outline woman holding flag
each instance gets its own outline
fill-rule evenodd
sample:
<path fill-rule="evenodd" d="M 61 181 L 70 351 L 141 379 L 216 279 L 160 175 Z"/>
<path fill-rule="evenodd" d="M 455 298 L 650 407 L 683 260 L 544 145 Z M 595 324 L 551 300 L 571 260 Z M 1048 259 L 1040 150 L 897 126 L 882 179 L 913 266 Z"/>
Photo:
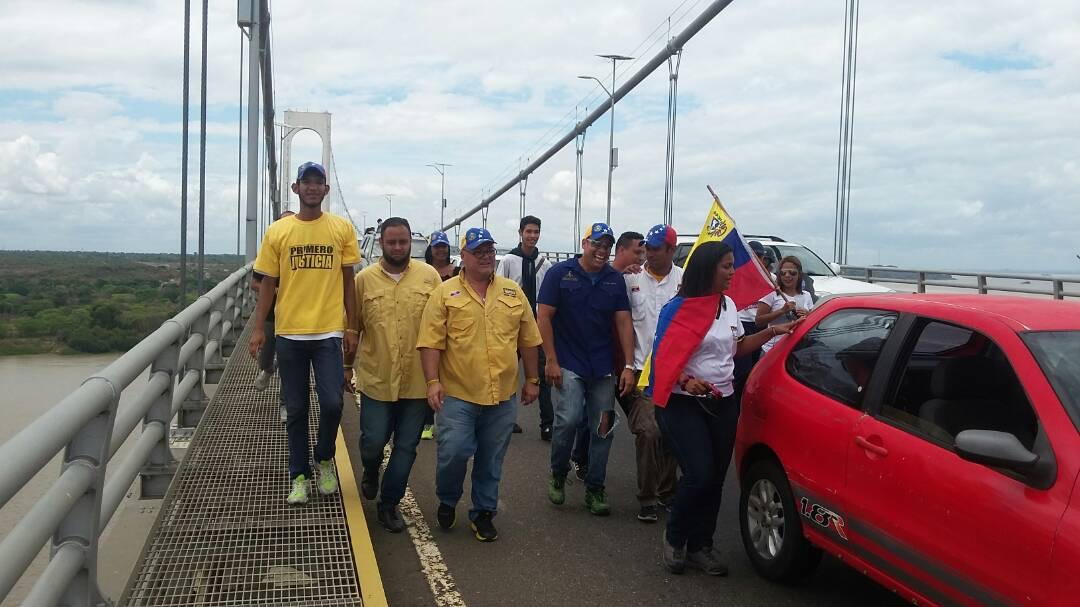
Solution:
<path fill-rule="evenodd" d="M 673 573 L 681 573 L 687 565 L 711 575 L 725 575 L 728 569 L 712 546 L 721 499 L 723 484 L 733 449 L 739 411 L 738 401 L 733 397 L 734 357 L 751 353 L 775 336 L 790 333 L 799 321 L 772 325 L 758 333 L 745 337 L 734 300 L 726 294 L 739 267 L 753 263 L 745 243 L 733 229 L 729 230 L 740 252 L 737 256 L 727 238 L 697 245 L 686 265 L 681 290 L 660 312 L 652 354 L 649 391 L 657 407 L 657 419 L 682 471 L 663 542 L 663 563 Z M 743 292 L 749 286 L 745 281 L 734 291 Z"/>

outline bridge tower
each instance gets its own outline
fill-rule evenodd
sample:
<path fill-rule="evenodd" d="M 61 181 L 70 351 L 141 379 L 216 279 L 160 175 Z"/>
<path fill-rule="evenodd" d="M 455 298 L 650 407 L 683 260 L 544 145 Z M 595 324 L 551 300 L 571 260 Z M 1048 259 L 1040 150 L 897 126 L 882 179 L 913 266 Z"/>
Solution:
<path fill-rule="evenodd" d="M 319 136 L 322 143 L 321 163 L 328 172 L 328 183 L 332 183 L 336 180 L 330 176 L 330 172 L 336 173 L 336 167 L 333 167 L 331 145 L 331 114 L 327 112 L 307 112 L 286 110 L 282 134 L 281 163 L 283 177 L 280 181 L 282 210 L 289 208 L 289 203 L 293 196 L 290 187 L 295 180 L 295 171 L 297 167 L 291 162 L 291 151 L 293 138 L 298 133 L 304 130 L 311 130 Z"/>

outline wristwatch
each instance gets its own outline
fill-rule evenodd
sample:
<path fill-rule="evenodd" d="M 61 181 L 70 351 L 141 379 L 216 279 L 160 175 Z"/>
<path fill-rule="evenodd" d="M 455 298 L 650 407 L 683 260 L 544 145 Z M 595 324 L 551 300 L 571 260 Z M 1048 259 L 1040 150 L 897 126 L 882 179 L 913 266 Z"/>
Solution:
<path fill-rule="evenodd" d="M 624 370 L 629 370 L 633 371 L 634 369 L 633 365 L 629 364 L 625 364 L 627 365 L 624 365 Z"/>
<path fill-rule="evenodd" d="M 526 381 L 531 384 L 538 385 L 540 384 L 540 378 L 538 377 L 528 377 L 530 378 L 526 378 Z"/>

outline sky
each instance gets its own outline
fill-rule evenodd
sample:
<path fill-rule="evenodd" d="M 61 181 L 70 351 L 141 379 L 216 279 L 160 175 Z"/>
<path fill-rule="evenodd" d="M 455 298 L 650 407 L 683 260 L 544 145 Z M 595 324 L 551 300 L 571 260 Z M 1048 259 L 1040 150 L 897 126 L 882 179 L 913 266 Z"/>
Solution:
<path fill-rule="evenodd" d="M 330 210 L 343 214 L 342 200 L 360 228 L 390 214 L 385 194 L 393 194 L 393 211 L 426 235 L 438 224 L 439 175 L 427 163 L 446 162 L 447 220 L 471 208 L 563 135 L 605 95 L 579 74 L 611 79 L 610 64 L 594 55 L 614 52 L 642 58 L 624 72 L 635 72 L 709 3 L 705 0 L 570 0 L 361 2 L 276 0 L 272 3 L 275 104 L 281 121 L 286 110 L 331 112 L 334 164 Z M 1068 1 L 867 0 L 861 3 L 852 170 L 849 263 L 932 269 L 1080 271 L 1080 4 Z M 183 3 L 176 0 L 6 0 L 0 29 L 0 249 L 179 252 L 180 248 Z M 711 200 L 704 186 L 711 184 L 744 233 L 773 234 L 808 245 L 828 261 L 832 251 L 842 77 L 843 0 L 736 0 L 686 45 L 680 65 L 673 223 L 681 233 L 698 233 Z M 241 44 L 234 2 L 212 2 L 209 18 L 206 177 L 206 249 L 208 253 L 236 252 Z M 668 78 L 663 65 L 616 106 L 612 228 L 644 232 L 662 219 Z M 527 180 L 526 211 L 543 219 L 542 249 L 566 251 L 573 247 L 574 149 L 572 142 Z M 201 2 L 192 7 L 189 185 L 189 251 L 198 240 Z M 605 115 L 587 132 L 583 160 L 583 221 L 602 220 L 606 210 L 608 121 Z M 520 198 L 516 187 L 493 203 L 487 222 L 502 247 L 515 245 Z M 304 131 L 294 139 L 293 164 L 320 157 L 319 137 Z"/>

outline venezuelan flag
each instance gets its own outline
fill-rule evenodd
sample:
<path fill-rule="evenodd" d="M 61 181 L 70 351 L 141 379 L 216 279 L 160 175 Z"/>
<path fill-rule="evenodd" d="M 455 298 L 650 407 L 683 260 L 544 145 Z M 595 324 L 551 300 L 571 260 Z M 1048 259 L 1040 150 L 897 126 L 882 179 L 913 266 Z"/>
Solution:
<path fill-rule="evenodd" d="M 652 352 L 645 364 L 641 377 L 641 382 L 648 382 L 644 392 L 659 406 L 665 406 L 683 368 L 699 345 L 715 318 L 720 302 L 720 294 L 689 298 L 677 295 L 663 307 L 659 316 Z"/>
<path fill-rule="evenodd" d="M 638 385 L 658 406 L 665 406 L 682 370 L 715 319 L 720 301 L 719 295 L 687 298 L 678 295 L 661 309 L 651 353 L 644 366 Z M 748 244 L 737 231 L 734 221 L 724 208 L 714 193 L 713 201 L 704 225 L 683 266 L 687 267 L 695 250 L 704 242 L 719 241 L 731 246 L 734 256 L 735 274 L 728 289 L 724 294 L 732 299 L 738 310 L 752 304 L 776 288 L 771 278 L 756 259 Z"/>
<path fill-rule="evenodd" d="M 682 267 L 686 268 L 696 248 L 705 242 L 719 241 L 729 245 L 734 253 L 735 276 L 725 294 L 733 300 L 737 309 L 741 309 L 755 302 L 768 293 L 775 290 L 772 279 L 761 265 L 756 262 L 754 254 L 736 228 L 734 221 L 714 195 L 713 203 L 702 229 Z"/>

